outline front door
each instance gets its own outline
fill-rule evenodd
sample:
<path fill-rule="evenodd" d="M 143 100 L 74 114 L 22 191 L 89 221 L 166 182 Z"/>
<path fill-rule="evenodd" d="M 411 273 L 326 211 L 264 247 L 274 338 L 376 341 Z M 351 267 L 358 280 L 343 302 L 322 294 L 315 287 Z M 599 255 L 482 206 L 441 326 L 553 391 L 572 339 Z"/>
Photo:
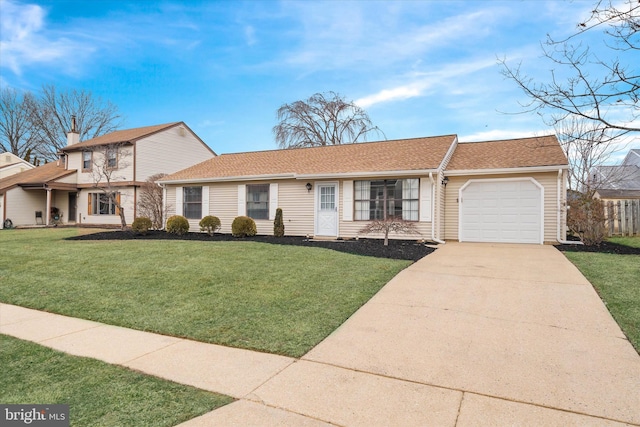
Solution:
<path fill-rule="evenodd" d="M 338 185 L 335 183 L 322 183 L 316 185 L 316 230 L 315 234 L 321 236 L 326 236 L 337 237 L 338 231 Z"/>
<path fill-rule="evenodd" d="M 70 222 L 76 222 L 77 202 L 77 193 L 69 193 L 68 201 L 69 207 L 68 205 L 68 210 L 67 221 Z"/>

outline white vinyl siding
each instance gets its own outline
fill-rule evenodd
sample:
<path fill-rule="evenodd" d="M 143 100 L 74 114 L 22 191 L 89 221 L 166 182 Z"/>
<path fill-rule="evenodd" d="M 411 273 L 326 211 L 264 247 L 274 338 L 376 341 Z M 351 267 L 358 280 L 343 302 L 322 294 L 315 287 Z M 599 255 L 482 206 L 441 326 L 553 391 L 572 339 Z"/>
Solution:
<path fill-rule="evenodd" d="M 202 142 L 186 129 L 182 133 L 179 129 L 180 125 L 152 135 L 136 142 L 135 158 L 129 157 L 126 162 L 133 163 L 135 159 L 136 170 L 135 180 L 144 181 L 151 176 L 158 173 L 173 173 L 214 157 L 213 153 Z"/>

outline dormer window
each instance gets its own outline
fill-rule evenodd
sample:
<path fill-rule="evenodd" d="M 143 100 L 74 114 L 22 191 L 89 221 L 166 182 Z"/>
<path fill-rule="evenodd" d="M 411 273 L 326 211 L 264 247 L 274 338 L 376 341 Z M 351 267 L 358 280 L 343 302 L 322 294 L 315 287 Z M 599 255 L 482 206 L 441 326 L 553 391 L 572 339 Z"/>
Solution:
<path fill-rule="evenodd" d="M 92 169 L 92 152 L 88 151 L 84 151 L 82 154 L 82 167 L 83 171 L 87 171 Z"/>

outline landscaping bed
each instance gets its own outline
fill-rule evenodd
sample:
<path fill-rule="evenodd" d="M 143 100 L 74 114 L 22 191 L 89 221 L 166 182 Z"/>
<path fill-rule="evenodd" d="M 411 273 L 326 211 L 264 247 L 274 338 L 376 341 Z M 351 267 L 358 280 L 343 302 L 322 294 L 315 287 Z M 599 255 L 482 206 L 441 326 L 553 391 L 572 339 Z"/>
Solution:
<path fill-rule="evenodd" d="M 198 241 L 249 241 L 282 245 L 289 245 L 324 248 L 357 255 L 416 261 L 436 250 L 414 240 L 389 240 L 389 245 L 384 247 L 382 239 L 336 240 L 332 241 L 318 240 L 309 240 L 304 237 L 292 236 L 277 237 L 261 235 L 242 238 L 236 238 L 229 234 L 216 234 L 212 236 L 205 233 L 187 233 L 183 235 L 172 234 L 164 231 L 150 231 L 145 235 L 141 235 L 129 230 L 123 231 L 107 231 L 71 237 L 69 240 L 175 240 Z"/>
<path fill-rule="evenodd" d="M 640 255 L 640 247 L 634 247 L 620 244 L 608 241 L 604 241 L 599 244 L 589 246 L 585 245 L 573 244 L 556 245 L 557 249 L 564 252 L 581 252 L 604 253 L 627 255 Z"/>

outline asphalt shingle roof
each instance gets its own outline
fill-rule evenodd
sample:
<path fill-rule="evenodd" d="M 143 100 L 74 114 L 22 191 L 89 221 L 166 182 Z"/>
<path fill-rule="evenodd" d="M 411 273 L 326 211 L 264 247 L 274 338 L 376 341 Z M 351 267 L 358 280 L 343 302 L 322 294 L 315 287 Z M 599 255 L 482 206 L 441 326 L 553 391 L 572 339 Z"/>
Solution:
<path fill-rule="evenodd" d="M 568 161 L 555 135 L 548 135 L 539 137 L 492 141 L 459 143 L 446 169 L 447 171 L 485 169 L 496 169 L 543 166 L 566 166 Z"/>
<path fill-rule="evenodd" d="M 0 180 L 0 192 L 17 185 L 40 184 L 46 183 L 76 172 L 76 170 L 65 170 L 63 165 L 59 166 L 57 161 L 55 161 L 50 163 L 4 178 Z"/>
<path fill-rule="evenodd" d="M 290 174 L 314 175 L 348 173 L 366 173 L 392 171 L 434 170 L 438 168 L 455 139 L 454 135 L 337 145 L 319 147 L 223 154 L 189 168 L 175 173 L 161 180 L 166 181 L 197 179 L 218 179 L 236 177 Z"/>
<path fill-rule="evenodd" d="M 116 131 L 91 139 L 74 144 L 63 148 L 63 151 L 74 151 L 85 148 L 109 144 L 128 143 L 147 137 L 155 133 L 162 131 L 180 124 L 181 122 L 170 123 L 136 128 Z"/>

